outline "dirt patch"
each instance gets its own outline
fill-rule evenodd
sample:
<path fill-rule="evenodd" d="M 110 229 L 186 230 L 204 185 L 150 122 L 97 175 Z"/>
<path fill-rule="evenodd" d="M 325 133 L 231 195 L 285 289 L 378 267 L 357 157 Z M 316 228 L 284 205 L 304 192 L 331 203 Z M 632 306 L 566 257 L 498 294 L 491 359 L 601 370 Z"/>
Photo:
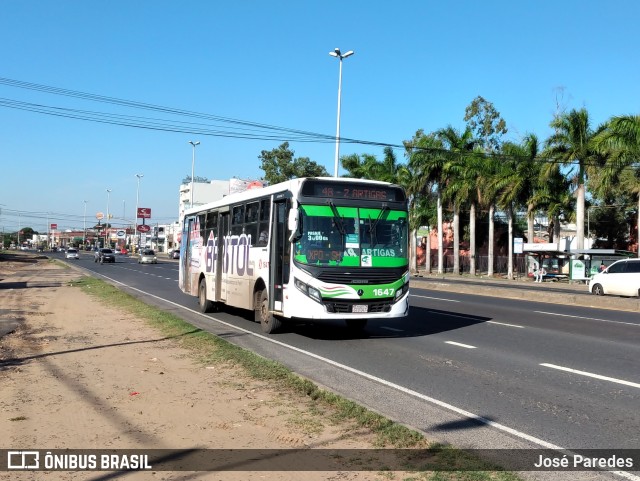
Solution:
<path fill-rule="evenodd" d="M 19 320 L 18 329 L 0 339 L 0 416 L 1 447 L 7 449 L 60 449 L 67 448 L 112 449 L 119 448 L 154 449 L 222 448 L 371 448 L 374 435 L 348 423 L 334 422 L 331 410 L 317 405 L 304 396 L 273 389 L 268 383 L 250 378 L 236 367 L 224 364 L 202 365 L 174 339 L 167 339 L 143 321 L 115 308 L 108 307 L 71 285 L 80 277 L 76 271 L 42 260 L 35 263 L 0 264 L 0 272 L 16 271 L 2 282 L 24 283 L 24 287 L 0 289 L 0 312 Z M 274 472 L 178 472 L 128 473 L 126 479 L 214 479 L 235 480 L 258 479 L 300 479 L 302 473 L 283 471 Z M 380 473 L 357 471 L 304 472 L 305 480 L 403 479 L 399 473 Z M 58 472 L 45 476 L 41 473 L 11 473 L 14 480 L 59 479 L 98 479 L 106 473 Z M 43 283 L 49 287 L 32 287 Z"/>

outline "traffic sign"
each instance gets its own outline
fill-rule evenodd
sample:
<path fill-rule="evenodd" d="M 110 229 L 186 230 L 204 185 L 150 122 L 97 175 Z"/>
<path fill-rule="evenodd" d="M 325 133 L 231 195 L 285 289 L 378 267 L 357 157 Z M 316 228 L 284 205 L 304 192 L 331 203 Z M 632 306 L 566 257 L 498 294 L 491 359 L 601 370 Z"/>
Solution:
<path fill-rule="evenodd" d="M 149 232 L 151 229 L 151 225 L 141 224 L 137 226 L 137 231 L 143 233 Z"/>
<path fill-rule="evenodd" d="M 137 218 L 140 218 L 147 219 L 151 218 L 151 209 L 149 208 L 145 208 L 139 207 L 137 210 Z"/>
<path fill-rule="evenodd" d="M 96 214 L 96 219 L 100 220 L 104 218 L 104 213 L 100 212 L 99 212 L 97 213 Z"/>
<path fill-rule="evenodd" d="M 57 227 L 57 223 L 52 223 L 50 227 L 50 230 L 56 230 L 58 226 Z"/>

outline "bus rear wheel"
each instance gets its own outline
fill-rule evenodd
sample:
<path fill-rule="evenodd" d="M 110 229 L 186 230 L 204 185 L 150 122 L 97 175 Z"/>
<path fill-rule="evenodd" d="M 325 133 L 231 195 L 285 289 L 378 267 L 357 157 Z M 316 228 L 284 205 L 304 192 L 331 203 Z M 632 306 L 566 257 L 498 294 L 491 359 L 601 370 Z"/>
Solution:
<path fill-rule="evenodd" d="M 213 302 L 207 299 L 206 295 L 207 291 L 206 286 L 206 281 L 203 277 L 199 284 L 198 293 L 199 310 L 203 313 L 206 313 L 211 311 L 213 307 Z"/>
<path fill-rule="evenodd" d="M 280 319 L 270 312 L 268 296 L 266 289 L 257 292 L 255 299 L 255 321 L 260 323 L 263 332 L 270 334 L 278 331 L 281 327 L 282 323 Z"/>

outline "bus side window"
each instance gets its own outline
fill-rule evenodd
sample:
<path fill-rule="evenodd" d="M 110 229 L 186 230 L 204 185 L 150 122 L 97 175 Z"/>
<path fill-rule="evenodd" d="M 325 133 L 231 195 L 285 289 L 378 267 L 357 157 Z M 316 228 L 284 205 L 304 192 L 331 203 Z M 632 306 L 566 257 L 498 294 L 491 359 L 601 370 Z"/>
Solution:
<path fill-rule="evenodd" d="M 206 236 L 204 239 L 204 243 L 206 244 L 212 232 L 214 236 L 216 235 L 217 227 L 218 213 L 210 210 L 207 214 L 206 223 Z"/>
<path fill-rule="evenodd" d="M 244 221 L 244 205 L 239 205 L 232 208 L 231 230 L 231 235 L 240 235 L 243 233 Z"/>
<path fill-rule="evenodd" d="M 258 236 L 256 240 L 255 245 L 260 246 L 266 246 L 268 242 L 269 238 L 269 228 L 270 208 L 271 204 L 270 199 L 265 199 L 260 201 L 259 223 L 258 230 Z"/>
<path fill-rule="evenodd" d="M 206 213 L 202 213 L 198 215 L 198 220 L 200 232 L 200 237 L 204 239 L 206 243 L 205 233 L 206 219 Z"/>
<path fill-rule="evenodd" d="M 254 202 L 254 203 L 247 204 L 246 213 L 246 218 L 245 222 L 247 223 L 258 222 L 259 204 L 258 202 Z"/>
<path fill-rule="evenodd" d="M 253 246 L 257 245 L 258 237 L 258 224 L 256 223 L 252 223 L 250 224 L 246 224 L 245 227 L 244 231 L 246 235 L 251 237 L 251 245 Z"/>
<path fill-rule="evenodd" d="M 232 224 L 242 224 L 244 221 L 244 205 L 241 205 L 233 207 L 232 214 Z"/>
<path fill-rule="evenodd" d="M 245 220 L 244 233 L 248 236 L 250 236 L 251 241 L 251 245 L 256 245 L 258 238 L 258 225 L 257 225 L 259 213 L 259 202 L 253 202 L 247 204 L 245 214 Z"/>

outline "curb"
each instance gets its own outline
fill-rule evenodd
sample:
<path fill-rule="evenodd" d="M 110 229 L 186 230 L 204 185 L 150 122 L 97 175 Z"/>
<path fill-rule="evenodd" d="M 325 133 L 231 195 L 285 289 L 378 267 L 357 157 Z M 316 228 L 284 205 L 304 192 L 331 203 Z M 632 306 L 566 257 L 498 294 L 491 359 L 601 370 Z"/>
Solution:
<path fill-rule="evenodd" d="M 412 276 L 411 281 L 422 289 L 454 292 L 468 294 L 521 300 L 545 302 L 553 304 L 570 305 L 593 308 L 609 309 L 633 312 L 640 312 L 640 299 L 615 296 L 597 296 L 589 295 L 586 286 L 582 285 L 582 294 L 573 294 L 562 292 L 553 292 L 554 287 L 540 289 L 535 286 L 529 286 L 524 283 L 518 283 L 518 289 L 507 289 L 502 281 L 494 281 L 478 279 L 465 279 L 469 281 L 474 281 L 473 285 L 465 285 L 462 278 L 448 283 L 446 277 L 420 277 Z M 477 282 L 483 282 L 487 285 L 477 285 Z M 561 285 L 556 287 L 567 288 L 567 285 Z M 577 285 L 576 292 L 581 287 Z M 503 281 L 507 282 L 518 282 L 516 281 Z"/>

